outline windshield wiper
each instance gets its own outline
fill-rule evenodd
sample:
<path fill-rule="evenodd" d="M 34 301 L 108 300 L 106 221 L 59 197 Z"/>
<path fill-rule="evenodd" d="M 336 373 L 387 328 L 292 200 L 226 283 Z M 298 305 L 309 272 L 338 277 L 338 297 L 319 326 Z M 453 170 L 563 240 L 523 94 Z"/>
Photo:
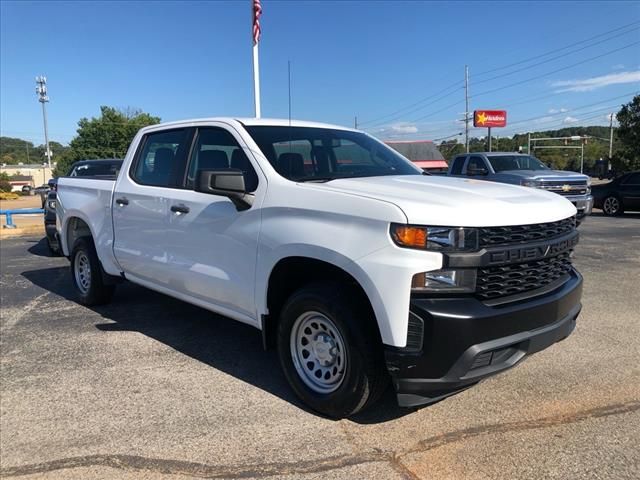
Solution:
<path fill-rule="evenodd" d="M 327 182 L 338 178 L 342 178 L 343 177 L 325 176 L 305 176 L 307 177 L 303 177 L 297 178 L 292 180 L 296 182 Z"/>

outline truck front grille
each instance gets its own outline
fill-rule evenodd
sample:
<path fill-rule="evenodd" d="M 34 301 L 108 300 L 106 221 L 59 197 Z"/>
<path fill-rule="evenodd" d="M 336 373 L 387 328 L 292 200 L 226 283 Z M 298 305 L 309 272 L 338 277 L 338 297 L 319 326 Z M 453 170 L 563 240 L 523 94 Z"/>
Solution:
<path fill-rule="evenodd" d="M 546 223 L 526 225 L 495 227 L 485 227 L 479 229 L 479 237 L 480 247 L 486 247 L 500 245 L 518 244 L 549 239 L 560 236 L 573 230 L 576 226 L 576 217 L 572 216 L 560 221 Z"/>
<path fill-rule="evenodd" d="M 521 263 L 482 268 L 478 268 L 477 275 L 476 296 L 482 300 L 488 300 L 517 294 L 541 288 L 553 282 L 570 273 L 571 269 L 570 251 L 566 251 L 554 257 Z"/>
<path fill-rule="evenodd" d="M 588 186 L 586 181 L 569 181 L 565 182 L 559 181 L 542 181 L 539 188 L 562 195 L 585 195 L 588 191 Z"/>

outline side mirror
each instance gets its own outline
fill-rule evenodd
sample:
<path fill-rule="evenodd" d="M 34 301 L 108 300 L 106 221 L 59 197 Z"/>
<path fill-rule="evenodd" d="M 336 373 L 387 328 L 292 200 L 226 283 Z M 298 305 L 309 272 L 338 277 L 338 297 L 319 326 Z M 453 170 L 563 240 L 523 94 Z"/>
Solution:
<path fill-rule="evenodd" d="M 234 204 L 239 211 L 245 210 L 251 207 L 254 197 L 246 192 L 243 171 L 236 169 L 223 169 L 219 170 L 198 170 L 194 187 L 194 191 L 228 197 Z"/>
<path fill-rule="evenodd" d="M 467 175 L 472 176 L 481 176 L 488 175 L 488 171 L 486 167 L 478 167 L 480 168 L 474 167 L 467 167 Z"/>

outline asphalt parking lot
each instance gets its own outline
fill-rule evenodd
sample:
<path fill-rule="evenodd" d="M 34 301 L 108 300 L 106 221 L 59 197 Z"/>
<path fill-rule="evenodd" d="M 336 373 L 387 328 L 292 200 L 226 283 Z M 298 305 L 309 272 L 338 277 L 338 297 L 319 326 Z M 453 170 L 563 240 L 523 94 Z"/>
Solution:
<path fill-rule="evenodd" d="M 597 214 L 585 221 L 574 261 L 585 278 L 583 309 L 576 331 L 568 339 L 528 359 L 518 367 L 437 404 L 417 410 L 399 409 L 390 390 L 379 407 L 350 420 L 332 421 L 308 412 L 289 390 L 274 352 L 263 352 L 259 331 L 131 284 L 121 285 L 111 305 L 90 309 L 74 303 L 66 258 L 48 258 L 44 242 L 37 238 L 10 239 L 1 241 L 1 281 L 0 475 L 4 478 L 194 478 L 413 479 L 574 478 L 640 479 L 640 214 L 608 219 Z"/>

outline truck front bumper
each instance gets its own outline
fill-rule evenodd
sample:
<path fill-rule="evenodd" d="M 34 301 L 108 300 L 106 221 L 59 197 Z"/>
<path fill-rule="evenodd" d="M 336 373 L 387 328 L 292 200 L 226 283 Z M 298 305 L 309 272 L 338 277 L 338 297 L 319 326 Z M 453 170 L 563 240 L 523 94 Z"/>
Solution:
<path fill-rule="evenodd" d="M 594 202 L 593 195 L 584 195 L 580 196 L 570 196 L 564 197 L 573 203 L 577 210 L 577 217 L 580 218 L 591 214 Z"/>
<path fill-rule="evenodd" d="M 423 341 L 421 351 L 411 352 L 406 349 L 387 346 L 385 350 L 386 363 L 394 384 L 400 406 L 411 407 L 432 403 L 469 387 L 483 379 L 514 366 L 528 355 L 539 351 L 567 337 L 575 329 L 576 320 L 581 308 L 582 276 L 574 269 L 568 280 L 554 291 L 535 297 L 497 306 L 489 306 L 472 297 L 444 298 L 411 298 L 411 314 L 422 322 Z"/>

